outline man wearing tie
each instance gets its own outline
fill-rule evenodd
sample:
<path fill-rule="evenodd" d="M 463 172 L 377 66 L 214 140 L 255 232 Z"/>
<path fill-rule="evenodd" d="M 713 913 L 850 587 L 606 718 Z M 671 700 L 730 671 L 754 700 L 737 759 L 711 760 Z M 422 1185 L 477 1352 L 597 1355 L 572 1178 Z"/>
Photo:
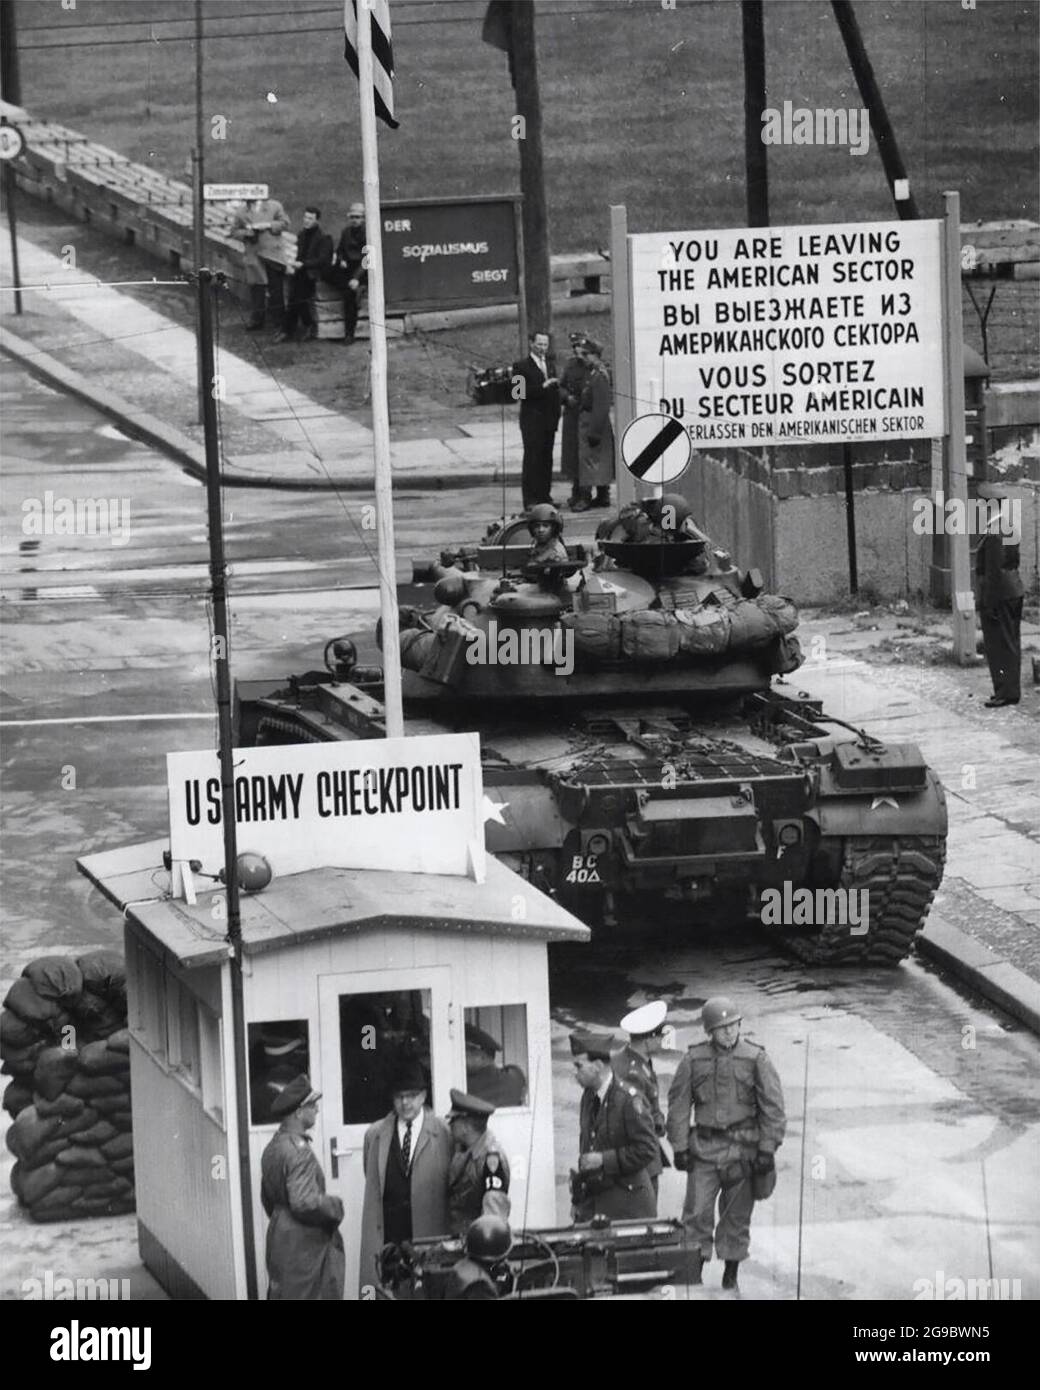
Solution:
<path fill-rule="evenodd" d="M 530 352 L 526 357 L 513 364 L 513 397 L 520 402 L 520 428 L 523 445 L 522 496 L 524 511 L 539 503 L 552 504 L 551 485 L 553 445 L 561 410 L 559 384 L 555 372 L 555 360 L 550 350 L 550 339 L 548 333 L 536 332 L 529 338 Z"/>
<path fill-rule="evenodd" d="M 583 1090 L 580 1109 L 579 1171 L 572 1178 L 574 1220 L 587 1221 L 597 1214 L 614 1219 L 650 1218 L 656 1215 L 656 1203 L 649 1170 L 659 1153 L 651 1113 L 638 1087 L 615 1079 L 610 1057 L 617 1044 L 613 1036 L 580 1031 L 571 1035 L 570 1041 L 576 1077 Z"/>
<path fill-rule="evenodd" d="M 425 1108 L 427 1093 L 422 1069 L 417 1062 L 403 1067 L 392 1082 L 392 1112 L 366 1130 L 363 1143 L 365 1186 L 361 1242 L 360 1287 L 363 1300 L 376 1281 L 375 1259 L 384 1245 L 450 1233 L 451 1226 L 448 1209 L 448 1176 L 454 1144 L 446 1125 Z"/>

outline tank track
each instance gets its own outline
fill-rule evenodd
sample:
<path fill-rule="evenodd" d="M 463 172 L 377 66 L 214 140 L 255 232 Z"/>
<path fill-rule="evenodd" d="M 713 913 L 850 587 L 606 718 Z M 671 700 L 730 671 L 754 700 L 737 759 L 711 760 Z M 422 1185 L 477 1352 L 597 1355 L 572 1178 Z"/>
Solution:
<path fill-rule="evenodd" d="M 868 930 L 861 935 L 851 935 L 848 924 L 825 924 L 814 938 L 788 936 L 785 942 L 803 962 L 814 965 L 867 965 L 896 966 L 911 953 L 916 934 L 923 928 L 929 909 L 942 878 L 946 851 L 944 836 L 856 836 L 845 839 L 840 885 L 843 889 L 869 891 Z"/>

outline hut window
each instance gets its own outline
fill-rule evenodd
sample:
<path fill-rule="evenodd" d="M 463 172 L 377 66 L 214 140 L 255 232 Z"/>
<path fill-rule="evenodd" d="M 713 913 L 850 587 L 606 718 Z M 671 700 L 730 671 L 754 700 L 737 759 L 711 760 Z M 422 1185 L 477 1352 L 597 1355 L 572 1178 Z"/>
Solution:
<path fill-rule="evenodd" d="M 197 1007 L 199 1034 L 199 1058 L 202 1099 L 204 1108 L 208 1114 L 220 1124 L 224 1124 L 224 1106 L 222 1076 L 220 1025 L 219 1019 L 200 1001 Z"/>
<path fill-rule="evenodd" d="M 167 1020 L 168 1058 L 170 1067 L 191 1089 L 198 1090 L 200 1084 L 199 1033 L 196 998 L 188 988 L 174 977 L 169 977 L 167 984 Z"/>
<path fill-rule="evenodd" d="M 134 1035 L 148 1053 L 164 1063 L 167 1056 L 167 1015 L 165 989 L 166 977 L 160 960 L 140 942 L 134 939 L 128 958 L 130 996 L 133 1001 L 132 1012 Z"/>
<path fill-rule="evenodd" d="M 430 1022 L 432 1006 L 430 990 L 418 989 L 342 995 L 339 1000 L 343 1101 L 343 1125 L 368 1124 L 385 1116 L 391 1110 L 394 1079 L 403 1071 L 418 1068 L 426 1082 L 427 1102 L 435 1108 L 445 1105 L 447 1098 L 433 1097 L 431 1085 Z"/>
<path fill-rule="evenodd" d="M 270 1021 L 250 1024 L 248 1030 L 251 1124 L 256 1125 L 279 1123 L 270 1113 L 271 1106 L 283 1087 L 301 1074 L 310 1074 L 309 1032 L 306 1018 L 283 1021 Z"/>
<path fill-rule="evenodd" d="M 472 1007 L 465 1009 L 465 1049 L 467 1073 L 466 1092 L 494 1103 L 497 1108 L 527 1105 L 528 1046 L 526 1006 L 522 1004 L 503 1005 Z"/>

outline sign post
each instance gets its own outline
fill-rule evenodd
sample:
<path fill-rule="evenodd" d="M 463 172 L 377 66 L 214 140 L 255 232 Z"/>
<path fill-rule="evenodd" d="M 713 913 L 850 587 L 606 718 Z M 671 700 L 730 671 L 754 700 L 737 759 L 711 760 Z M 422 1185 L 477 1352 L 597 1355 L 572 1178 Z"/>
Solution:
<path fill-rule="evenodd" d="M 17 226 L 15 205 L 16 187 L 12 161 L 20 155 L 24 148 L 24 136 L 17 126 L 5 121 L 0 126 L 0 158 L 3 162 L 4 193 L 7 206 L 11 247 L 15 315 L 21 315 L 23 310 L 17 238 Z"/>
<path fill-rule="evenodd" d="M 615 428 L 615 438 L 621 439 L 635 416 L 643 412 L 637 410 L 631 360 L 632 325 L 632 290 L 629 269 L 629 241 L 627 227 L 627 208 L 623 204 L 610 207 L 612 312 Z M 635 480 L 617 451 L 615 462 L 615 478 L 619 508 L 630 502 L 636 496 Z"/>
<path fill-rule="evenodd" d="M 944 311 L 946 384 L 948 394 L 946 472 L 947 497 L 963 515 L 967 514 L 967 470 L 960 256 L 960 201 L 958 192 L 948 191 L 943 194 L 945 210 L 944 242 L 945 300 Z M 975 659 L 975 604 L 971 585 L 969 537 L 955 527 L 947 537 L 950 574 L 953 650 L 959 665 L 973 664 Z"/>

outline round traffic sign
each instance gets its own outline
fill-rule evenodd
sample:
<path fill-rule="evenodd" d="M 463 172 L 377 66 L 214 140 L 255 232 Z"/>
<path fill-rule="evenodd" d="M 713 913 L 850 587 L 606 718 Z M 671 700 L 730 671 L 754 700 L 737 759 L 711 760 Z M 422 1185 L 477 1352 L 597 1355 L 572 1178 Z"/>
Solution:
<path fill-rule="evenodd" d="M 7 160 L 15 158 L 22 153 L 25 143 L 24 137 L 20 129 L 12 124 L 5 123 L 0 125 L 0 160 Z"/>
<path fill-rule="evenodd" d="M 692 456 L 692 444 L 683 426 L 671 416 L 655 413 L 637 417 L 626 428 L 621 441 L 621 453 L 628 470 L 635 478 L 650 484 L 665 484 L 677 478 L 686 470 Z"/>

